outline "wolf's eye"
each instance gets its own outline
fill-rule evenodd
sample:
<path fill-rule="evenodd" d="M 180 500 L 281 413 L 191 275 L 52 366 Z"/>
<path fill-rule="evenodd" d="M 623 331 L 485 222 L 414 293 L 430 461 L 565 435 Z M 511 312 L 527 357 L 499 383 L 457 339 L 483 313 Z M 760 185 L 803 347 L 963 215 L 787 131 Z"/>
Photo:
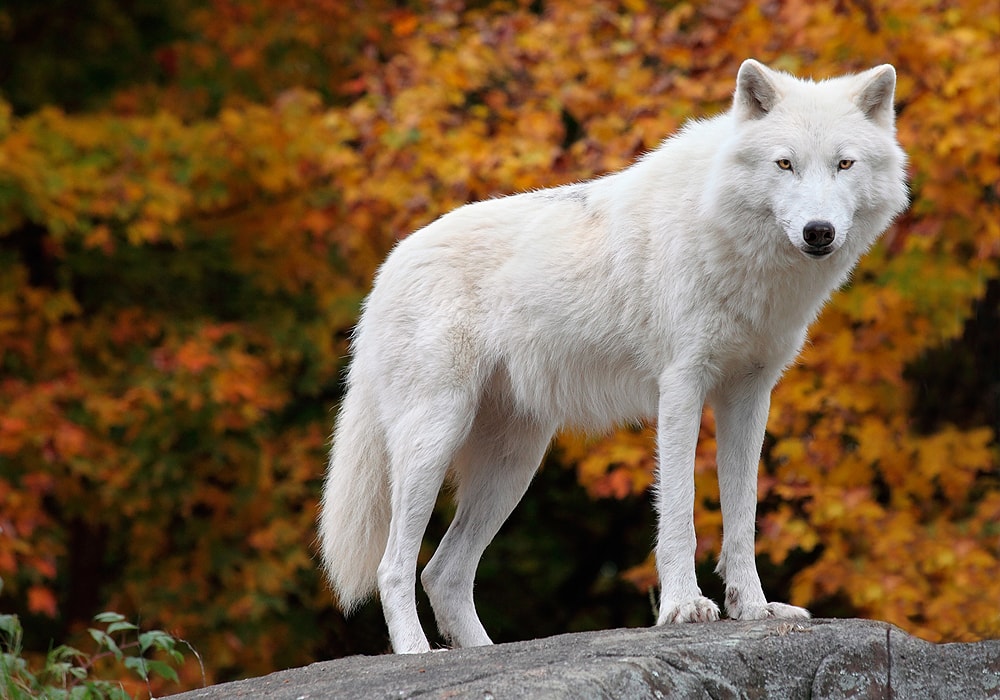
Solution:
<path fill-rule="evenodd" d="M 838 166 L 839 170 L 848 170 L 854 165 L 855 161 L 848 159 L 843 159 L 839 161 Z"/>
<path fill-rule="evenodd" d="M 791 161 L 788 159 L 780 159 L 776 161 L 776 163 L 780 169 L 789 171 L 793 170 Z"/>

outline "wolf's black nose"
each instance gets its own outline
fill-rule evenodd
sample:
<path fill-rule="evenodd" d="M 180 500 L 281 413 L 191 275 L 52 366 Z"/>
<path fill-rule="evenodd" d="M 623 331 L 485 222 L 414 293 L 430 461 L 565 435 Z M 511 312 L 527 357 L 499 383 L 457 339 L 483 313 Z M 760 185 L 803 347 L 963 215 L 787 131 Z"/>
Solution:
<path fill-rule="evenodd" d="M 825 221 L 814 220 L 808 222 L 803 229 L 803 239 L 809 246 L 818 247 L 828 246 L 832 243 L 835 237 L 835 229 L 832 223 Z"/>

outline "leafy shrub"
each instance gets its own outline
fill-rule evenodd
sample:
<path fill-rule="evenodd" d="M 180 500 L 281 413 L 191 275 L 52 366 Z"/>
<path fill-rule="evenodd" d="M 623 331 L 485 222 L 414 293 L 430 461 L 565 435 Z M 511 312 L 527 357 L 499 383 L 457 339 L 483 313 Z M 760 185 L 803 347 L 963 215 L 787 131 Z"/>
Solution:
<path fill-rule="evenodd" d="M 88 653 L 65 644 L 49 649 L 40 668 L 34 668 L 29 659 L 22 655 L 23 628 L 18 617 L 10 614 L 0 615 L 0 693 L 4 699 L 18 700 L 32 698 L 87 700 L 120 700 L 132 697 L 121 680 L 107 680 L 95 677 L 96 670 L 110 661 L 127 670 L 115 669 L 118 677 L 135 676 L 146 684 L 149 695 L 153 696 L 152 681 L 157 678 L 178 683 L 180 678 L 171 664 L 183 663 L 183 654 L 179 648 L 187 643 L 161 630 L 144 631 L 116 612 L 102 612 L 93 618 L 97 626 L 87 629 L 96 646 L 95 651 Z M 157 651 L 168 660 L 152 658 Z M 197 653 L 188 646 L 197 658 Z"/>

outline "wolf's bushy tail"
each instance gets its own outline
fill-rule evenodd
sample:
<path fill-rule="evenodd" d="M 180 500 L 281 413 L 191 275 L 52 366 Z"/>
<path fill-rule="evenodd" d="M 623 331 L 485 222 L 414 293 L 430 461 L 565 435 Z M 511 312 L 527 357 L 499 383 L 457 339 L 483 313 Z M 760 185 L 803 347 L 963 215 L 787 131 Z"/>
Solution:
<path fill-rule="evenodd" d="M 388 455 L 373 402 L 356 387 L 348 391 L 342 402 L 334 433 L 333 442 L 322 498 L 318 532 L 323 565 L 341 609 L 345 614 L 350 613 L 374 593 L 376 586 L 376 572 L 387 542 L 391 512 Z"/>

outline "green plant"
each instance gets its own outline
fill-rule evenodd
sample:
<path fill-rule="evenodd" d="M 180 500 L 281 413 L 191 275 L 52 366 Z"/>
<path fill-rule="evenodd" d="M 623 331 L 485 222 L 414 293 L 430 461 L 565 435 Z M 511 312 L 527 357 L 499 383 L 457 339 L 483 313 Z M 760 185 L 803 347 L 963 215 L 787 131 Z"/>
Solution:
<path fill-rule="evenodd" d="M 178 683 L 180 678 L 171 664 L 181 664 L 184 654 L 177 648 L 184 644 L 201 661 L 196 651 L 185 642 L 161 630 L 142 631 L 122 615 L 114 612 L 103 612 L 94 617 L 95 626 L 87 630 L 97 649 L 90 654 L 65 644 L 49 650 L 40 669 L 33 668 L 29 659 L 22 656 L 22 626 L 17 615 L 0 615 L 0 696 L 5 700 L 18 700 L 32 698 L 87 700 L 124 700 L 132 697 L 121 681 L 94 677 L 97 667 L 109 662 L 123 666 L 145 683 L 150 696 L 154 695 L 150 683 L 156 677 Z M 151 658 L 157 651 L 168 660 Z M 115 673 L 119 678 L 129 673 Z"/>

